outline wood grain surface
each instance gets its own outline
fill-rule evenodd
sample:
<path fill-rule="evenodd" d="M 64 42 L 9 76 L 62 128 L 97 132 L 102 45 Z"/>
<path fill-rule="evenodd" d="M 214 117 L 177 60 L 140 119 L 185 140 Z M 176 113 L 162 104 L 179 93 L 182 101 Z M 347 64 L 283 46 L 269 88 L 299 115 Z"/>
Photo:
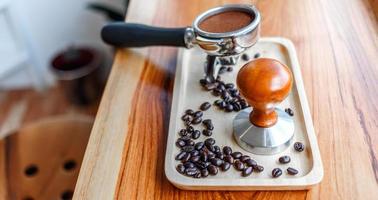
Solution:
<path fill-rule="evenodd" d="M 74 196 L 75 199 L 301 199 L 376 199 L 378 195 L 378 69 L 378 49 L 376 9 L 374 1 L 362 0 L 335 0 L 331 1 L 289 0 L 242 1 L 200 0 L 135 0 L 131 3 L 126 21 L 143 23 L 169 27 L 184 26 L 190 25 L 195 16 L 212 7 L 227 3 L 253 3 L 260 9 L 262 16 L 262 36 L 276 36 L 287 37 L 294 42 L 298 55 L 305 87 L 324 165 L 325 175 L 323 180 L 319 185 L 308 191 L 293 191 L 273 192 L 269 191 L 249 192 L 204 192 L 179 190 L 168 182 L 164 174 L 164 158 L 166 143 L 177 52 L 175 48 L 157 47 L 134 50 L 118 50 L 99 110 L 84 159 Z"/>

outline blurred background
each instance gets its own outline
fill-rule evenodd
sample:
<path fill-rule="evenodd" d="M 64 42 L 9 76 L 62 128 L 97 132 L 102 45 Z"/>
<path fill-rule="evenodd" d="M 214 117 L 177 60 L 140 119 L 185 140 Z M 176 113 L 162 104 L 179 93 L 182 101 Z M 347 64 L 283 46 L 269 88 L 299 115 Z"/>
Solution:
<path fill-rule="evenodd" d="M 83 156 L 106 79 L 110 70 L 114 50 L 103 43 L 100 37 L 100 31 L 103 25 L 110 21 L 122 21 L 127 11 L 128 0 L 0 0 L 0 155 L 0 199 L 20 199 L 24 200 L 39 199 L 71 199 Z"/>

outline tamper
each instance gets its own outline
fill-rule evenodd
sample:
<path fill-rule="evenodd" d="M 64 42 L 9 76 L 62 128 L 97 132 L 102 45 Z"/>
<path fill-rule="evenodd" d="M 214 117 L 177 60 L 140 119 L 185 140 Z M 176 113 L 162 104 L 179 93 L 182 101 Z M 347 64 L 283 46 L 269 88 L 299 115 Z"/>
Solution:
<path fill-rule="evenodd" d="M 237 83 L 240 93 L 253 108 L 247 108 L 238 113 L 233 122 L 234 137 L 240 146 L 247 151 L 255 154 L 270 155 L 281 152 L 287 148 L 290 144 L 294 134 L 294 123 L 292 117 L 282 110 L 275 106 L 283 101 L 289 93 L 292 85 L 292 75 L 288 67 L 276 60 L 267 58 L 261 58 L 249 62 L 242 67 L 238 73 L 237 78 Z"/>

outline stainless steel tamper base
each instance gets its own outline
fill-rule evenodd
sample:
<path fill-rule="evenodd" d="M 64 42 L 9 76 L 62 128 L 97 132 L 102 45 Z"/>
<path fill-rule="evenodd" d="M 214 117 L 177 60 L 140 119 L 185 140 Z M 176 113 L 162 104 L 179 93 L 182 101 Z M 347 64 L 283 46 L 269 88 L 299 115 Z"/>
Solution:
<path fill-rule="evenodd" d="M 234 137 L 237 142 L 243 149 L 247 151 L 255 154 L 266 155 L 270 155 L 279 153 L 283 151 L 290 146 L 292 140 L 294 135 L 294 122 L 291 116 L 290 117 L 287 113 L 280 109 L 276 108 L 278 119 L 276 124 L 268 128 L 264 128 L 258 127 L 252 124 L 249 120 L 249 115 L 252 110 L 251 108 L 246 108 L 238 113 L 233 122 L 233 133 Z"/>

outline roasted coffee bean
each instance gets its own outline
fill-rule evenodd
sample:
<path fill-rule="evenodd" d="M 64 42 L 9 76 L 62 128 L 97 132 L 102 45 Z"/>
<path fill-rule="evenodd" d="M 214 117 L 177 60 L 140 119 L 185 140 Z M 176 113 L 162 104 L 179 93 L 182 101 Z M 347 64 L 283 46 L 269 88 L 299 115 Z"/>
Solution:
<path fill-rule="evenodd" d="M 231 147 L 227 146 L 224 146 L 223 148 L 223 152 L 225 155 L 229 155 L 233 152 L 232 151 Z"/>
<path fill-rule="evenodd" d="M 193 115 L 194 118 L 198 118 L 203 116 L 203 112 L 201 111 L 196 111 Z"/>
<path fill-rule="evenodd" d="M 205 119 L 207 120 L 203 120 L 203 124 L 205 125 L 208 130 L 213 130 L 214 128 L 212 121 L 209 119 Z"/>
<path fill-rule="evenodd" d="M 196 117 L 198 118 L 194 118 L 192 121 L 192 124 L 196 125 L 202 122 L 202 118 L 200 117 Z"/>
<path fill-rule="evenodd" d="M 299 152 L 302 152 L 304 149 L 305 148 L 304 144 L 300 142 L 296 142 L 294 145 L 294 149 Z"/>
<path fill-rule="evenodd" d="M 215 140 L 214 138 L 207 138 L 205 141 L 205 145 L 207 146 L 214 145 L 216 141 Z"/>
<path fill-rule="evenodd" d="M 214 146 L 215 145 L 208 145 L 206 146 L 208 150 L 212 152 L 215 153 L 215 151 L 216 150 Z M 215 156 L 215 154 L 214 154 L 214 158 Z"/>
<path fill-rule="evenodd" d="M 246 54 L 242 54 L 241 58 L 243 59 L 241 60 L 248 61 L 249 61 L 249 56 Z"/>
<path fill-rule="evenodd" d="M 226 108 L 227 104 L 225 101 L 223 101 L 219 104 L 219 108 L 223 109 Z"/>
<path fill-rule="evenodd" d="M 205 79 L 200 79 L 199 81 L 202 86 L 206 86 L 204 85 L 211 83 L 209 82 Z"/>
<path fill-rule="evenodd" d="M 218 168 L 217 167 L 213 165 L 209 165 L 207 168 L 209 172 L 210 175 L 216 175 L 218 172 Z"/>
<path fill-rule="evenodd" d="M 196 155 L 198 156 L 191 156 L 190 161 L 193 162 L 198 162 L 200 160 L 200 156 Z"/>
<path fill-rule="evenodd" d="M 210 163 L 208 162 L 201 161 L 197 161 L 195 164 L 199 169 L 203 169 L 207 168 Z"/>
<path fill-rule="evenodd" d="M 227 106 L 225 108 L 226 112 L 230 112 L 233 111 L 233 106 L 231 104 L 227 104 Z"/>
<path fill-rule="evenodd" d="M 255 160 L 251 159 L 247 159 L 246 161 L 245 159 L 245 163 L 249 166 L 253 166 L 251 167 L 257 166 L 257 162 Z"/>
<path fill-rule="evenodd" d="M 186 130 L 188 133 L 192 133 L 194 130 L 195 129 L 191 126 L 188 126 L 186 129 Z"/>
<path fill-rule="evenodd" d="M 186 152 L 190 152 L 194 150 L 194 146 L 187 145 L 187 146 L 182 147 L 182 150 Z"/>
<path fill-rule="evenodd" d="M 230 89 L 235 87 L 236 86 L 232 83 L 228 83 L 224 86 L 228 89 Z"/>
<path fill-rule="evenodd" d="M 249 159 L 250 159 L 250 156 L 246 155 L 244 155 L 240 157 L 240 161 L 244 162 Z"/>
<path fill-rule="evenodd" d="M 225 100 L 226 99 L 230 98 L 230 95 L 225 91 L 221 94 L 221 98 Z"/>
<path fill-rule="evenodd" d="M 215 145 L 214 146 L 214 151 L 212 152 L 216 153 L 214 154 L 221 153 L 221 150 L 219 146 Z"/>
<path fill-rule="evenodd" d="M 228 73 L 229 72 L 233 71 L 233 67 L 230 67 L 230 65 L 227 69 Z"/>
<path fill-rule="evenodd" d="M 215 105 L 219 106 L 220 104 L 223 100 L 219 99 L 215 101 L 214 102 Z"/>
<path fill-rule="evenodd" d="M 282 170 L 279 168 L 274 168 L 272 171 L 272 177 L 276 178 L 282 175 Z"/>
<path fill-rule="evenodd" d="M 213 83 L 209 83 L 209 84 L 204 85 L 204 87 L 207 91 L 211 91 L 217 87 L 217 84 Z"/>
<path fill-rule="evenodd" d="M 220 168 L 221 168 L 222 171 L 228 171 L 230 169 L 231 165 L 231 164 L 227 162 L 223 162 Z"/>
<path fill-rule="evenodd" d="M 183 163 L 184 167 L 187 168 L 194 168 L 195 167 L 194 163 L 190 162 L 187 162 Z"/>
<path fill-rule="evenodd" d="M 241 152 L 234 152 L 230 154 L 232 155 L 231 156 L 235 159 L 241 159 L 239 158 L 243 155 L 242 154 Z"/>
<path fill-rule="evenodd" d="M 188 136 L 184 136 L 179 139 L 181 139 L 185 141 L 187 141 L 191 139 L 191 137 L 187 135 Z"/>
<path fill-rule="evenodd" d="M 220 152 L 216 153 L 216 158 L 222 159 L 223 160 L 224 159 L 224 155 Z"/>
<path fill-rule="evenodd" d="M 208 152 L 208 160 L 215 158 L 216 156 L 214 153 L 210 152 Z"/>
<path fill-rule="evenodd" d="M 279 158 L 279 162 L 282 164 L 285 164 L 290 162 L 291 160 L 289 156 L 285 155 L 286 156 L 282 156 Z"/>
<path fill-rule="evenodd" d="M 201 153 L 197 150 L 194 150 L 190 152 L 191 156 L 199 156 L 200 154 Z"/>
<path fill-rule="evenodd" d="M 285 112 L 291 116 L 294 116 L 294 113 L 292 109 L 288 108 L 287 109 L 286 107 Z"/>
<path fill-rule="evenodd" d="M 227 89 L 226 88 L 224 84 L 219 84 L 217 87 L 218 89 L 222 91 L 222 93 L 226 91 L 223 91 Z"/>
<path fill-rule="evenodd" d="M 193 123 L 190 121 L 185 121 L 184 124 L 185 126 L 189 126 Z"/>
<path fill-rule="evenodd" d="M 181 174 L 184 174 L 185 172 L 185 168 L 183 164 L 179 164 L 176 166 L 176 170 Z"/>
<path fill-rule="evenodd" d="M 200 137 L 201 133 L 199 130 L 195 130 L 191 135 L 193 139 L 198 139 Z"/>
<path fill-rule="evenodd" d="M 220 74 L 220 75 L 226 72 L 227 71 L 227 67 L 223 66 L 219 68 L 218 74 Z"/>
<path fill-rule="evenodd" d="M 261 172 L 264 171 L 264 167 L 260 165 L 255 166 L 257 167 L 253 167 L 255 171 L 256 170 L 257 172 Z"/>
<path fill-rule="evenodd" d="M 191 157 L 190 153 L 186 153 L 185 155 L 181 160 L 182 163 L 188 162 L 189 161 Z"/>
<path fill-rule="evenodd" d="M 201 176 L 203 177 L 207 177 L 209 175 L 209 171 L 206 169 L 202 169 L 201 172 Z"/>
<path fill-rule="evenodd" d="M 195 142 L 194 141 L 190 139 L 191 140 L 187 140 L 186 142 L 186 146 L 194 146 L 195 144 Z"/>
<path fill-rule="evenodd" d="M 194 176 L 193 174 L 193 178 L 201 178 L 201 172 L 198 171 Z"/>
<path fill-rule="evenodd" d="M 216 88 L 212 90 L 212 94 L 215 96 L 220 96 L 221 94 L 221 90 L 217 88 Z"/>
<path fill-rule="evenodd" d="M 188 133 L 186 129 L 181 129 L 179 132 L 180 137 L 181 136 L 185 136 L 189 134 Z"/>
<path fill-rule="evenodd" d="M 233 105 L 233 110 L 237 112 L 241 110 L 241 107 L 239 103 L 235 103 L 231 105 Z"/>
<path fill-rule="evenodd" d="M 188 168 L 185 170 L 185 174 L 188 176 L 192 176 L 196 174 L 196 172 L 197 174 L 199 170 L 197 168 L 193 167 L 194 168 Z"/>
<path fill-rule="evenodd" d="M 184 112 L 189 115 L 193 115 L 194 113 L 194 111 L 192 109 L 188 109 Z"/>
<path fill-rule="evenodd" d="M 250 165 L 249 167 L 246 167 L 242 172 L 242 176 L 245 177 L 249 176 L 251 173 L 252 175 L 253 169 Z"/>
<path fill-rule="evenodd" d="M 224 161 L 218 158 L 214 158 L 209 161 L 214 165 L 219 167 L 221 164 L 222 166 L 222 164 Z"/>
<path fill-rule="evenodd" d="M 211 133 L 211 131 L 207 129 L 203 129 L 202 132 L 203 135 L 209 137 L 214 134 L 213 133 L 212 131 Z"/>
<path fill-rule="evenodd" d="M 234 168 L 239 171 L 242 171 L 245 167 L 243 163 L 241 161 L 237 160 L 234 162 Z"/>
<path fill-rule="evenodd" d="M 184 121 L 190 121 L 191 120 L 191 116 L 187 114 L 185 114 L 180 118 Z"/>
<path fill-rule="evenodd" d="M 200 142 L 196 143 L 194 147 L 195 147 L 196 150 L 201 150 L 204 146 L 204 142 Z"/>
<path fill-rule="evenodd" d="M 182 160 L 186 155 L 188 153 L 183 151 L 181 152 L 180 153 L 176 155 L 175 159 L 178 160 Z"/>
<path fill-rule="evenodd" d="M 176 145 L 176 146 L 181 148 L 182 147 L 186 145 L 185 141 L 180 138 L 178 140 L 177 138 Z"/>
<path fill-rule="evenodd" d="M 254 56 L 255 59 L 260 57 L 262 55 L 260 53 L 256 53 Z"/>
<path fill-rule="evenodd" d="M 232 164 L 234 163 L 234 160 L 232 156 L 230 155 L 228 155 L 224 157 L 224 161 L 225 161 Z"/>
<path fill-rule="evenodd" d="M 287 167 L 287 173 L 291 175 L 295 175 L 298 174 L 298 170 L 297 170 L 294 168 L 289 167 L 288 169 Z"/>
<path fill-rule="evenodd" d="M 200 156 L 200 159 L 205 162 L 208 160 L 208 153 L 206 152 L 202 152 Z"/>
<path fill-rule="evenodd" d="M 211 106 L 212 105 L 208 102 L 203 102 L 205 103 L 201 104 L 200 108 L 203 112 L 204 111 L 208 110 Z"/>

